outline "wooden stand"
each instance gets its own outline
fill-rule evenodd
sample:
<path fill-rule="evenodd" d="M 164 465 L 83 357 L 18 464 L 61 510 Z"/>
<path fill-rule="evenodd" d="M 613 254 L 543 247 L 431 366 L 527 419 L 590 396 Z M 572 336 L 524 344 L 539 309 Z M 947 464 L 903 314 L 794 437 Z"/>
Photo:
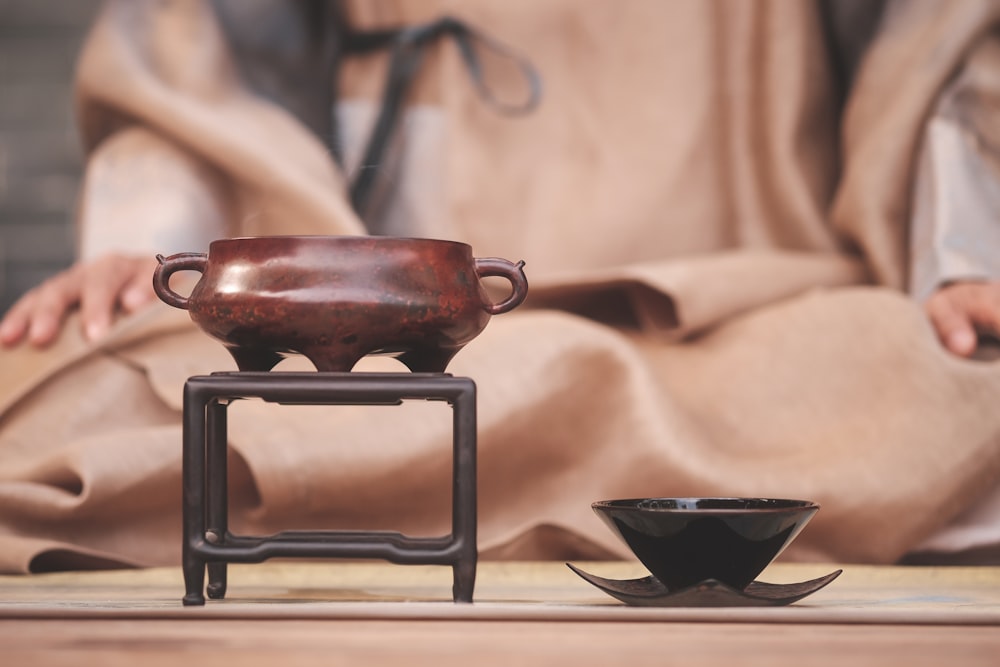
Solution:
<path fill-rule="evenodd" d="M 205 605 L 204 588 L 206 568 L 208 573 L 207 597 L 223 599 L 227 584 L 227 562 L 256 563 L 275 557 L 334 558 L 375 558 L 403 564 L 429 564 L 452 565 L 454 602 L 472 602 L 478 553 L 476 539 L 476 387 L 471 379 L 435 373 L 233 372 L 190 377 L 184 389 L 183 456 L 183 570 L 186 590 L 183 605 Z M 442 400 L 453 407 L 453 480 L 451 533 L 441 537 L 418 538 L 387 531 L 285 531 L 267 537 L 234 535 L 228 531 L 227 449 L 227 407 L 234 399 L 253 398 L 280 404 L 319 405 L 398 405 L 406 399 Z"/>

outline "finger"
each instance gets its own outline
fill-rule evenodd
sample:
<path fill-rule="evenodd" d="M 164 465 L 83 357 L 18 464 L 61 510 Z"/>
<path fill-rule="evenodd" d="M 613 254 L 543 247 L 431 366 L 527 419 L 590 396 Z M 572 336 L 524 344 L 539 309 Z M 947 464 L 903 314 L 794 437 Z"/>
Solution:
<path fill-rule="evenodd" d="M 8 347 L 13 346 L 22 341 L 27 334 L 30 322 L 29 316 L 35 296 L 33 291 L 29 291 L 20 298 L 8 311 L 0 323 L 0 345 Z"/>
<path fill-rule="evenodd" d="M 155 296 L 152 286 L 152 275 L 155 262 L 142 261 L 137 263 L 133 276 L 124 287 L 119 300 L 122 307 L 126 312 L 132 313 L 154 300 Z"/>
<path fill-rule="evenodd" d="M 1000 337 L 1000 284 L 994 283 L 986 283 L 982 284 L 969 285 L 965 295 L 965 307 L 977 331 Z"/>
<path fill-rule="evenodd" d="M 134 284 L 127 286 L 120 299 L 121 305 L 126 312 L 131 313 L 136 311 L 147 304 L 154 300 L 155 294 L 150 287 L 144 284 Z"/>
<path fill-rule="evenodd" d="M 977 340 L 976 331 L 971 316 L 961 304 L 960 300 L 952 294 L 943 291 L 934 295 L 926 304 L 926 310 L 929 318 L 942 344 L 950 351 L 959 356 L 968 357 L 975 351 Z"/>
<path fill-rule="evenodd" d="M 130 277 L 126 269 L 126 261 L 118 257 L 108 257 L 92 263 L 86 273 L 80 300 L 81 314 L 81 323 L 86 338 L 91 341 L 99 339 L 110 330 L 121 292 Z"/>
<path fill-rule="evenodd" d="M 79 301 L 78 273 L 76 269 L 70 269 L 55 276 L 36 288 L 32 306 L 29 315 L 28 341 L 38 347 L 44 347 L 53 341 L 59 333 L 65 316 Z"/>

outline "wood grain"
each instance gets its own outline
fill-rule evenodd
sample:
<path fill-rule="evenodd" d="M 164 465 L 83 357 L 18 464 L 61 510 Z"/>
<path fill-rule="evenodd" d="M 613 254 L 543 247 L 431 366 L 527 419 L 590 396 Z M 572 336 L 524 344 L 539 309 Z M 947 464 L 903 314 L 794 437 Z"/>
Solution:
<path fill-rule="evenodd" d="M 480 567 L 475 605 L 451 604 L 449 568 L 362 563 L 299 563 L 231 566 L 229 597 L 197 609 L 180 606 L 183 589 L 179 569 L 70 573 L 23 577 L 0 577 L 0 663 L 6 665 L 193 665 L 225 662 L 243 667 L 358 664 L 371 665 L 735 665 L 997 665 L 1000 647 L 1000 568 L 874 567 L 844 565 L 844 575 L 811 598 L 781 609 L 646 609 L 625 607 L 589 586 L 560 563 L 483 563 Z M 830 564 L 778 565 L 769 568 L 762 579 L 779 583 L 799 581 L 833 569 Z M 615 578 L 641 575 L 641 569 L 633 563 L 587 563 L 587 568 Z"/>

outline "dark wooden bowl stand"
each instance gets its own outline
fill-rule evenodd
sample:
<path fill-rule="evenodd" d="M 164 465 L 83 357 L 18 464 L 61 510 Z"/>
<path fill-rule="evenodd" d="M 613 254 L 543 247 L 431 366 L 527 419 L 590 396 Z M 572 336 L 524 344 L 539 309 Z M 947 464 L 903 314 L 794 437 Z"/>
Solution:
<path fill-rule="evenodd" d="M 476 388 L 472 380 L 441 373 L 298 372 L 225 372 L 189 378 L 185 385 L 183 409 L 183 570 L 186 592 L 183 605 L 205 605 L 205 594 L 217 600 L 226 596 L 228 563 L 257 563 L 275 557 L 382 559 L 395 563 L 449 565 L 453 568 L 453 601 L 472 602 L 477 563 L 476 430 Z M 444 400 L 453 408 L 453 477 L 451 534 L 438 537 L 410 537 L 397 532 L 320 530 L 280 532 L 270 536 L 236 536 L 228 530 L 227 409 L 232 400 L 255 397 L 271 403 L 295 405 L 398 405 L 406 399 Z M 209 582 L 205 588 L 206 568 Z"/>

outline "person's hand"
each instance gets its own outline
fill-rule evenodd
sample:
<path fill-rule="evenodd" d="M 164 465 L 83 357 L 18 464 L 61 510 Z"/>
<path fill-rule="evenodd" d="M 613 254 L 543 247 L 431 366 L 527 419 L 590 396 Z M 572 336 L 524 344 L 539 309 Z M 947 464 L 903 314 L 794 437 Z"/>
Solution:
<path fill-rule="evenodd" d="M 943 345 L 950 351 L 960 356 L 969 357 L 975 352 L 980 334 L 1000 336 L 1000 281 L 959 281 L 942 286 L 925 302 L 925 310 Z"/>
<path fill-rule="evenodd" d="M 10 347 L 26 341 L 37 347 L 43 347 L 54 341 L 59 334 L 66 316 L 73 309 L 79 307 L 84 336 L 91 341 L 99 338 L 107 332 L 119 311 L 130 313 L 153 300 L 152 277 L 156 264 L 155 257 L 112 254 L 88 261 L 78 263 L 42 283 L 25 294 L 13 305 L 0 322 L 0 345 Z"/>

